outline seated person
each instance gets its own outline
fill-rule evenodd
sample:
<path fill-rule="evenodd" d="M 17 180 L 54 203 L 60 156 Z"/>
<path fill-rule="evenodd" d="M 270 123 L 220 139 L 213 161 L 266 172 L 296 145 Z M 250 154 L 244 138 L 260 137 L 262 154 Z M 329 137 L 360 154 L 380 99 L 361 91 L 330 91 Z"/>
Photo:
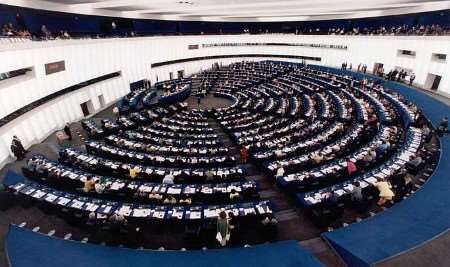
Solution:
<path fill-rule="evenodd" d="M 239 191 L 238 193 L 235 189 L 231 189 L 230 195 L 229 196 L 230 200 L 238 200 L 240 197 Z"/>
<path fill-rule="evenodd" d="M 279 178 L 283 176 L 285 172 L 283 167 L 280 166 L 277 170 L 276 174 L 276 178 Z"/>
<path fill-rule="evenodd" d="M 128 222 L 127 221 L 123 215 L 116 213 L 114 213 L 114 214 L 110 216 L 108 220 L 112 223 L 115 224 L 124 225 Z"/>
<path fill-rule="evenodd" d="M 411 192 L 413 188 L 414 183 L 412 178 L 414 178 L 409 174 L 404 177 L 404 192 L 403 192 L 405 195 Z"/>
<path fill-rule="evenodd" d="M 206 181 L 209 182 L 213 181 L 215 177 L 215 175 L 213 171 L 212 170 L 208 170 L 206 173 Z"/>
<path fill-rule="evenodd" d="M 313 153 L 311 156 L 311 160 L 316 164 L 320 164 L 323 159 L 323 157 L 322 153 L 318 152 L 319 153 Z"/>
<path fill-rule="evenodd" d="M 396 191 L 396 195 L 398 195 L 397 200 L 401 200 L 402 199 L 409 193 L 410 193 L 413 188 L 414 183 L 413 182 L 413 178 L 411 174 L 408 174 L 404 175 L 402 180 L 400 184 L 397 186 Z"/>
<path fill-rule="evenodd" d="M 103 182 L 101 181 L 97 181 L 94 186 L 95 190 L 98 194 L 100 194 L 104 192 L 106 188 Z"/>
<path fill-rule="evenodd" d="M 432 131 L 431 130 L 428 126 L 424 124 L 422 128 L 422 133 L 427 143 L 428 142 L 429 142 L 431 138 L 432 134 L 431 136 Z"/>
<path fill-rule="evenodd" d="M 163 184 L 174 184 L 174 177 L 172 173 L 168 173 L 170 174 L 165 175 L 162 181 Z"/>
<path fill-rule="evenodd" d="M 31 159 L 27 161 L 27 168 L 30 172 L 34 172 L 36 168 L 36 166 L 35 162 Z"/>
<path fill-rule="evenodd" d="M 86 181 L 84 183 L 83 191 L 87 193 L 94 189 L 95 182 L 91 176 L 88 176 L 86 179 Z"/>
<path fill-rule="evenodd" d="M 155 193 L 150 193 L 148 197 L 151 200 L 157 201 L 157 202 L 162 200 L 163 196 L 159 194 Z"/>
<path fill-rule="evenodd" d="M 391 176 L 390 181 L 390 182 L 394 189 L 395 188 L 399 188 L 404 182 L 404 178 L 406 174 L 407 176 L 407 171 L 405 168 L 401 168 L 397 173 Z"/>
<path fill-rule="evenodd" d="M 347 171 L 348 175 L 351 175 L 357 171 L 357 168 L 355 164 L 352 160 L 348 159 L 346 161 Z"/>
<path fill-rule="evenodd" d="M 192 203 L 192 199 L 190 197 L 186 196 L 182 196 L 179 201 L 180 204 L 191 205 Z"/>
<path fill-rule="evenodd" d="M 133 166 L 135 167 L 131 168 L 130 167 L 129 174 L 132 179 L 136 178 L 139 171 L 139 170 L 138 166 Z"/>
<path fill-rule="evenodd" d="M 363 200 L 362 189 L 360 185 L 360 182 L 356 181 L 353 184 L 353 189 L 351 193 L 351 200 L 357 202 L 361 201 Z"/>
<path fill-rule="evenodd" d="M 373 157 L 373 154 L 369 152 L 370 153 L 367 153 L 363 158 L 362 160 L 363 164 L 362 162 L 362 167 L 365 168 L 369 166 L 376 158 L 377 157 Z"/>
<path fill-rule="evenodd" d="M 135 194 L 134 193 L 134 197 L 137 197 L 144 198 L 148 196 L 148 193 L 144 190 L 142 188 L 138 188 Z"/>
<path fill-rule="evenodd" d="M 376 149 L 377 154 L 380 156 L 384 156 L 387 152 L 390 146 L 389 142 L 383 141 Z"/>
<path fill-rule="evenodd" d="M 93 212 L 90 212 L 88 216 L 88 221 L 86 222 L 92 225 L 95 224 L 100 223 L 100 224 L 105 222 L 106 216 L 92 211 Z"/>
<path fill-rule="evenodd" d="M 261 219 L 261 224 L 264 226 L 277 225 L 278 221 L 277 222 L 276 218 L 271 214 L 267 216 L 262 220 Z"/>
<path fill-rule="evenodd" d="M 405 164 L 405 165 L 407 169 L 408 170 L 413 172 L 417 172 L 419 168 L 424 161 L 420 152 L 418 155 L 411 160 Z"/>
<path fill-rule="evenodd" d="M 324 199 L 322 201 L 323 207 L 326 209 L 332 209 L 337 206 L 338 200 L 338 195 L 332 192 L 327 192 L 325 195 Z"/>
<path fill-rule="evenodd" d="M 173 205 L 177 203 L 177 200 L 171 195 L 169 195 L 163 202 L 163 204 L 171 204 Z"/>
<path fill-rule="evenodd" d="M 392 200 L 395 195 L 393 191 L 391 189 L 391 185 L 387 182 L 382 179 L 378 179 L 378 182 L 373 185 L 378 189 L 379 193 L 379 200 L 377 204 L 380 206 L 382 206 L 388 201 L 392 201 Z"/>

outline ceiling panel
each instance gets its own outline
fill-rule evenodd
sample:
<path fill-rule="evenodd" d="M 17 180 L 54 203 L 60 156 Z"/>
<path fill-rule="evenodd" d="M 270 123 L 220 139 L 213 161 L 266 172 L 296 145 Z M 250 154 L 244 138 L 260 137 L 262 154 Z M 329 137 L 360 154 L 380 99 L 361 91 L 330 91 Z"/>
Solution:
<path fill-rule="evenodd" d="M 6 0 L 7 4 L 16 2 L 20 6 L 25 6 L 53 10 L 57 10 L 76 13 L 135 18 L 155 18 L 173 20 L 225 21 L 285 21 L 345 18 L 369 17 L 413 13 L 437 10 L 450 9 L 450 1 L 438 0 L 380 0 L 374 1 L 348 0 L 217 0 L 86 0 Z"/>

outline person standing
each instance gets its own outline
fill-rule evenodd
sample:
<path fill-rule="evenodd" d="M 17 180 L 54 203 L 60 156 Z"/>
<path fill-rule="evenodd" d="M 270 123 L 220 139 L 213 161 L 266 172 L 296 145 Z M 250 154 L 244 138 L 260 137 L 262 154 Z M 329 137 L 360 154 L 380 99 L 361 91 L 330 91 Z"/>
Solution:
<path fill-rule="evenodd" d="M 227 241 L 230 239 L 230 234 L 229 229 L 230 227 L 226 212 L 225 211 L 221 211 L 217 219 L 217 233 L 216 238 L 222 247 L 226 246 Z"/>
<path fill-rule="evenodd" d="M 246 147 L 242 147 L 240 151 L 240 155 L 241 161 L 243 164 L 247 163 L 248 157 L 248 151 Z"/>
<path fill-rule="evenodd" d="M 67 140 L 72 141 L 72 136 L 69 123 L 66 123 L 66 124 L 63 130 L 64 130 L 65 134 L 70 138 Z"/>
<path fill-rule="evenodd" d="M 20 152 L 21 154 L 25 155 L 27 152 L 21 142 L 19 138 L 15 135 L 14 134 L 12 142 L 17 148 Z"/>
<path fill-rule="evenodd" d="M 409 85 L 412 86 L 413 82 L 415 79 L 415 74 L 412 72 L 409 77 Z"/>
<path fill-rule="evenodd" d="M 10 147 L 12 152 L 19 162 L 20 161 L 24 158 L 24 155 L 20 149 L 16 146 L 14 142 L 12 142 Z"/>

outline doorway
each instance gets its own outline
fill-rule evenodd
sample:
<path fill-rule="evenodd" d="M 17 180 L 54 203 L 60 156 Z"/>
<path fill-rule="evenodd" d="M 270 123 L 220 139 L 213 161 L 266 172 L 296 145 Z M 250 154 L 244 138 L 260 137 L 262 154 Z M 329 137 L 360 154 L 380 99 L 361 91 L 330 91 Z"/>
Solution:
<path fill-rule="evenodd" d="M 373 69 L 372 73 L 375 75 L 378 75 L 380 70 L 382 70 L 384 65 L 383 63 L 375 63 Z"/>
<path fill-rule="evenodd" d="M 106 105 L 105 100 L 103 94 L 99 95 L 98 94 L 98 99 L 100 104 L 100 108 L 104 108 Z"/>
<path fill-rule="evenodd" d="M 425 88 L 433 90 L 438 90 L 442 76 L 430 73 L 428 73 L 425 83 Z"/>
<path fill-rule="evenodd" d="M 84 117 L 88 116 L 93 113 L 94 109 L 93 108 L 92 101 L 90 100 L 87 101 L 82 103 L 81 102 L 80 106 L 82 110 Z"/>
<path fill-rule="evenodd" d="M 184 77 L 184 70 L 179 70 L 177 73 L 177 78 L 179 79 L 183 79 Z"/>

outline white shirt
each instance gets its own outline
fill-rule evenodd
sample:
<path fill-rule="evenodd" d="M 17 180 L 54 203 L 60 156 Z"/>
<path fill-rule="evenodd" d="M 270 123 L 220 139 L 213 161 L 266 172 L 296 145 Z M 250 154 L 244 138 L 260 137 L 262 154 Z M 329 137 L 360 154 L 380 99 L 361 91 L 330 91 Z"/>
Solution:
<path fill-rule="evenodd" d="M 283 176 L 285 171 L 284 172 L 284 168 L 281 167 L 277 169 L 277 176 Z"/>
<path fill-rule="evenodd" d="M 171 174 L 167 174 L 169 175 L 166 175 L 163 179 L 162 183 L 165 184 L 174 184 L 174 176 Z"/>

